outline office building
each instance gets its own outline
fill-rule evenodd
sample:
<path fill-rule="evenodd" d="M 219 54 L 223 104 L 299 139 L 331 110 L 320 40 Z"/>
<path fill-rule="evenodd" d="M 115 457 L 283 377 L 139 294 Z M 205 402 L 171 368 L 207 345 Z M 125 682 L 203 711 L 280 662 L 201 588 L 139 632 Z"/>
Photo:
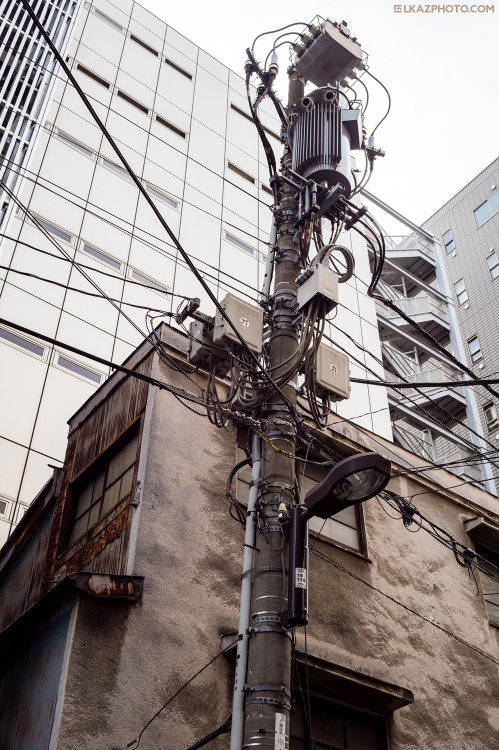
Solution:
<path fill-rule="evenodd" d="M 215 312 L 206 294 L 179 255 L 72 86 L 59 68 L 47 81 L 47 94 L 34 117 L 18 102 L 15 116 L 28 117 L 31 135 L 24 159 L 13 171 L 15 197 L 4 201 L 0 310 L 0 345 L 2 360 L 0 458 L 1 539 L 5 539 L 53 469 L 63 461 L 68 419 L 108 376 L 112 368 L 61 346 L 65 344 L 120 364 L 164 314 L 175 312 L 182 301 L 177 295 L 200 298 L 203 313 Z M 125 157 L 218 298 L 231 291 L 255 303 L 262 285 L 271 221 L 271 195 L 264 152 L 248 113 L 244 80 L 132 0 L 118 3 L 98 0 L 65 5 L 64 58 Z M 372 275 L 365 239 L 349 231 L 340 239 L 355 255 L 356 275 L 340 287 L 340 302 L 335 319 L 326 325 L 326 336 L 349 355 L 351 377 L 397 378 L 409 368 L 411 377 L 455 377 L 438 355 L 396 316 L 383 312 L 381 331 L 387 353 L 381 349 L 378 309 L 366 292 Z M 413 407 L 418 398 L 428 407 L 428 398 L 388 395 L 384 387 L 352 382 L 351 398 L 335 405 L 333 412 L 380 436 L 390 438 L 438 463 L 452 460 L 476 482 L 487 481 L 486 470 L 460 463 L 475 438 L 455 430 L 455 417 L 473 419 L 473 393 L 437 390 L 432 396 L 433 433 L 428 432 L 428 417 Z M 408 237 L 389 241 L 389 263 L 383 280 L 401 303 L 442 341 L 450 342 L 453 335 L 446 295 L 437 289 L 438 259 L 432 248 L 432 236 L 409 223 Z M 281 154 L 280 123 L 272 104 L 266 98 L 260 108 L 262 123 L 278 160 Z M 26 20 L 18 4 L 4 2 L 3 27 L 20 33 Z M 20 70 L 27 54 L 23 46 L 10 66 Z M 40 7 L 54 13 L 61 3 L 39 2 Z M 444 401 L 446 424 L 442 425 L 442 411 L 434 402 Z M 33 68 L 50 68 L 36 57 Z M 11 93 L 2 104 L 9 109 Z"/>

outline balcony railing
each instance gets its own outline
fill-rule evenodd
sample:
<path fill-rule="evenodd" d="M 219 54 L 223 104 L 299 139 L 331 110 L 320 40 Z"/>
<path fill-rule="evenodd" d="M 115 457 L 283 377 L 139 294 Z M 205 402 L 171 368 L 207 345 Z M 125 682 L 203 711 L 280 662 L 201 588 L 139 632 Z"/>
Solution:
<path fill-rule="evenodd" d="M 415 235 L 403 236 L 395 236 L 385 236 L 385 241 L 388 251 L 405 252 L 409 255 L 415 252 L 420 252 L 435 262 L 435 254 L 430 242 L 422 238 Z"/>
<path fill-rule="evenodd" d="M 413 316 L 417 314 L 431 314 L 437 317 L 448 325 L 448 321 L 445 303 L 427 294 L 422 294 L 415 297 L 410 297 L 404 298 L 402 297 L 393 299 L 395 305 L 408 316 Z M 400 317 L 397 312 L 387 307 L 381 303 L 376 303 L 377 311 L 384 317 L 390 319 Z"/>
<path fill-rule="evenodd" d="M 422 371 L 404 372 L 403 376 L 404 382 L 423 383 L 431 387 L 433 383 L 445 382 L 452 383 L 459 382 L 460 376 L 458 372 L 452 368 L 442 365 L 433 367 Z M 389 382 L 400 382 L 400 378 L 389 372 L 385 372 L 386 378 Z M 462 387 L 457 388 L 453 388 L 453 393 L 457 393 L 464 398 L 464 391 Z M 409 394 L 414 392 L 410 389 L 408 389 Z M 398 398 L 402 397 L 398 394 L 394 394 Z"/>

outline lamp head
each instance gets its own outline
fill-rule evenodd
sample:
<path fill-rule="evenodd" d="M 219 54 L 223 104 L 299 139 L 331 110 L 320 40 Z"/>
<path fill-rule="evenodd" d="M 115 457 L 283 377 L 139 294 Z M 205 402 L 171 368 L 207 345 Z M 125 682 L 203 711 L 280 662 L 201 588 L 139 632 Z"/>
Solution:
<path fill-rule="evenodd" d="M 334 466 L 325 478 L 307 493 L 304 501 L 307 509 L 305 514 L 307 518 L 316 516 L 326 519 L 347 507 L 363 502 L 384 489 L 390 479 L 391 467 L 391 462 L 375 452 L 368 452 L 343 459 Z"/>

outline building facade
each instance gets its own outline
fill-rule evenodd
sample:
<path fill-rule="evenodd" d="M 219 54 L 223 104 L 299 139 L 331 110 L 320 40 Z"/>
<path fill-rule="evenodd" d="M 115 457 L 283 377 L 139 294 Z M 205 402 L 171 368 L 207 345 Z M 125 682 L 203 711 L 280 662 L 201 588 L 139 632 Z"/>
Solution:
<path fill-rule="evenodd" d="M 499 287 L 499 160 L 496 159 L 428 219 L 423 226 L 434 234 L 440 241 L 445 268 L 459 325 L 465 345 L 467 363 L 477 376 L 483 378 L 496 376 L 499 362 L 499 344 L 497 339 Z M 482 388 L 476 388 L 480 417 L 484 434 L 499 447 L 499 396 Z M 496 482 L 499 472 L 495 469 Z"/>
<path fill-rule="evenodd" d="M 113 368 L 84 356 L 87 352 L 118 364 L 137 346 L 157 318 L 175 313 L 184 296 L 200 298 L 203 313 L 214 314 L 212 303 L 177 252 L 65 75 L 58 69 L 50 77 L 51 94 L 35 117 L 19 104 L 17 114 L 30 120 L 30 145 L 22 164 L 12 162 L 15 195 L 5 202 L 0 281 L 0 348 L 3 363 L 0 392 L 0 542 L 6 538 L 40 487 L 63 460 L 69 415 L 109 376 Z M 230 291 L 256 304 L 263 281 L 271 221 L 271 198 L 265 154 L 248 112 L 244 80 L 135 2 L 66 3 L 65 59 L 114 140 L 219 300 Z M 467 429 L 477 423 L 473 392 L 429 388 L 402 396 L 393 389 L 352 382 L 351 397 L 332 407 L 339 421 L 346 419 L 438 463 L 450 463 L 457 473 L 491 490 L 486 464 L 471 464 L 478 438 Z M 367 292 L 371 277 L 369 250 L 363 237 L 348 231 L 339 240 L 354 253 L 356 275 L 340 287 L 340 300 L 334 320 L 326 323 L 325 339 L 349 355 L 351 377 L 432 382 L 459 377 L 440 352 L 396 315 L 375 304 Z M 459 334 L 452 320 L 453 309 L 438 277 L 441 268 L 431 235 L 407 222 L 407 237 L 386 238 L 388 248 L 383 291 L 459 356 Z M 265 98 L 258 111 L 278 162 L 282 151 L 279 120 L 271 103 Z M 4 26 L 19 29 L 26 20 L 17 5 L 5 1 Z M 20 70 L 27 54 L 23 47 L 10 66 Z M 40 1 L 40 8 L 55 14 L 63 5 Z M 50 69 L 36 58 L 34 68 Z M 63 343 L 80 349 L 69 353 Z"/>
<path fill-rule="evenodd" d="M 0 724 L 0 745 L 17 749 L 57 750 L 136 747 L 175 749 L 192 747 L 219 727 L 228 727 L 232 701 L 244 533 L 228 514 L 226 480 L 246 440 L 185 409 L 170 393 L 125 373 L 114 373 L 71 418 L 65 461 L 33 503 L 0 554 L 0 692 L 3 708 Z M 427 475 L 406 473 L 424 467 L 427 461 L 357 426 L 343 423 L 313 434 L 343 456 L 374 449 L 392 461 L 394 476 L 387 489 L 412 500 L 420 516 L 435 522 L 455 541 L 456 558 L 450 546 L 396 517 L 382 499 L 365 502 L 355 524 L 344 510 L 310 538 L 310 618 L 306 642 L 301 627 L 295 632 L 293 709 L 284 747 L 296 750 L 312 747 L 340 750 L 422 750 L 426 747 L 483 750 L 495 747 L 499 730 L 499 618 L 494 600 L 499 546 L 499 517 L 496 498 L 469 483 L 447 491 L 455 478 L 442 468 Z M 146 340 L 131 356 L 125 366 L 169 386 L 182 386 L 182 377 Z M 163 325 L 158 334 L 165 353 L 185 364 L 186 336 Z M 463 565 L 465 548 L 482 552 L 490 563 L 490 576 Z M 308 464 L 300 492 L 306 492 L 324 468 Z M 225 733 L 210 744 L 218 750 L 230 746 Z M 236 491 L 244 501 L 246 478 L 243 472 Z M 198 386 L 206 386 L 205 374 L 193 373 Z M 276 608 L 286 608 L 285 593 Z M 228 383 L 219 382 L 221 395 Z"/>

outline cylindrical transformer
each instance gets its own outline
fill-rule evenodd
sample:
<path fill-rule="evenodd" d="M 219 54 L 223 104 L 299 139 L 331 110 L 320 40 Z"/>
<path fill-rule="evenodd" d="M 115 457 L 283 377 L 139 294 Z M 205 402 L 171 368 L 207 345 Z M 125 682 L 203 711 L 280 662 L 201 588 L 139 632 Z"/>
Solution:
<path fill-rule="evenodd" d="M 351 181 L 350 136 L 349 131 L 342 120 L 342 108 L 348 108 L 348 102 L 341 89 L 334 87 L 324 87 L 316 90 L 302 98 L 296 105 L 296 119 L 293 126 L 292 169 L 299 174 L 318 183 L 327 182 L 330 188 L 339 183 L 343 185 L 346 197 L 350 195 L 352 187 Z"/>

